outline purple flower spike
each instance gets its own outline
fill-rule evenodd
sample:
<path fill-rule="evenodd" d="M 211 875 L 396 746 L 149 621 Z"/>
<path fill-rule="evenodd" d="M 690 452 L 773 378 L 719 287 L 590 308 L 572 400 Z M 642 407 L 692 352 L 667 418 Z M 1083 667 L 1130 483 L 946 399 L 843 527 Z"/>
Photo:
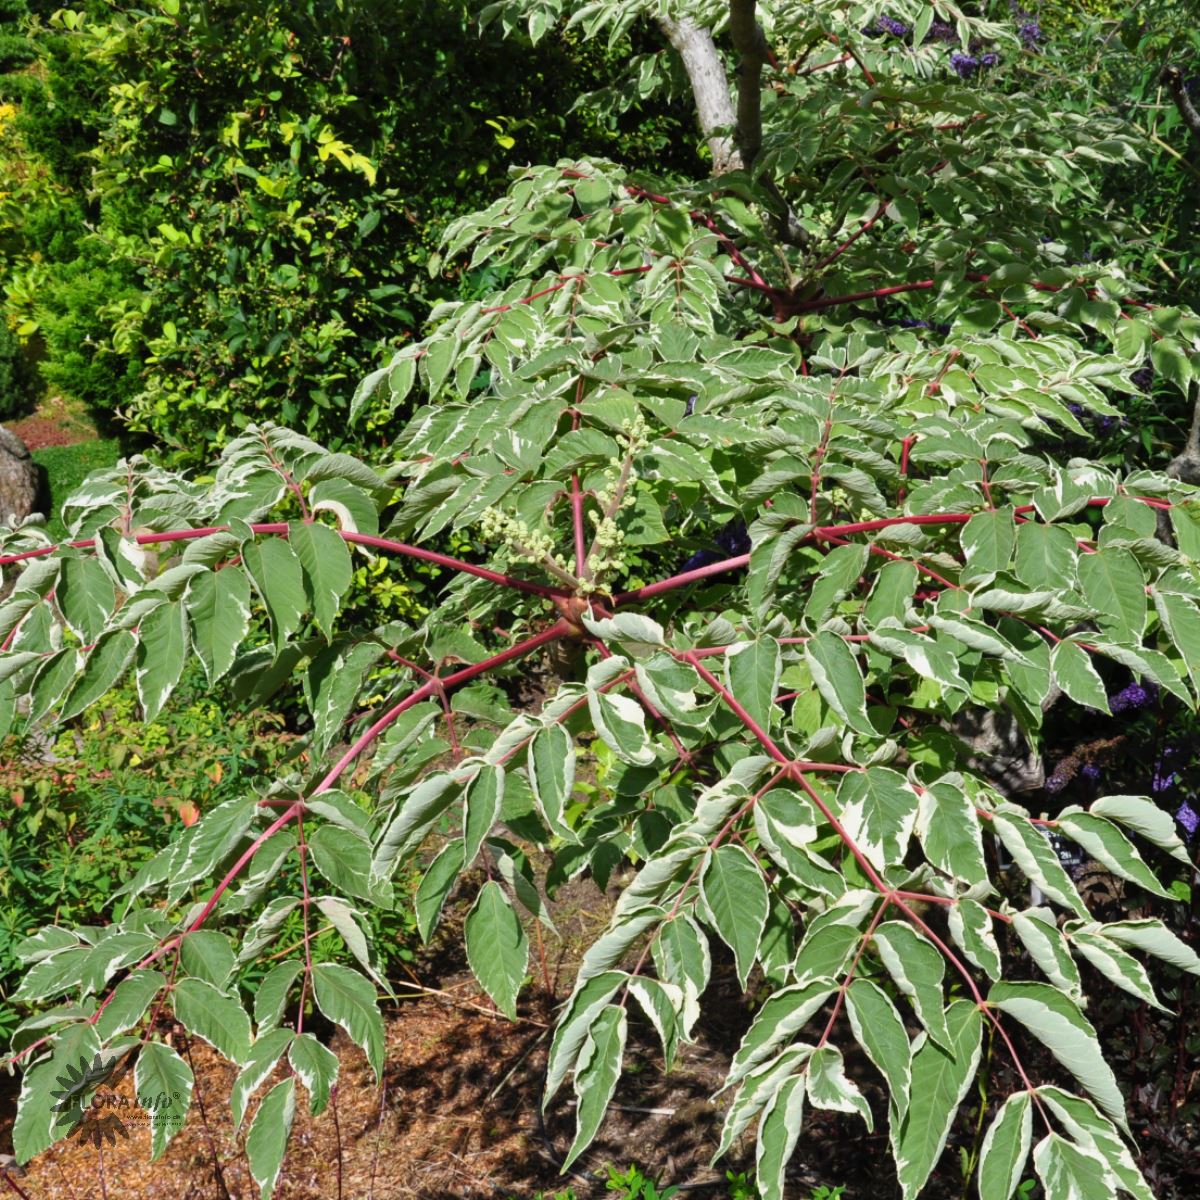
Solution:
<path fill-rule="evenodd" d="M 1093 781 L 1098 781 L 1102 776 L 1102 772 L 1099 766 L 1092 763 L 1088 763 L 1083 766 L 1081 770 L 1081 775 L 1086 778 Z"/>
<path fill-rule="evenodd" d="M 910 31 L 910 27 L 903 22 L 885 14 L 877 19 L 877 24 L 878 28 L 896 37 L 906 37 Z"/>
<path fill-rule="evenodd" d="M 1027 20 L 1018 27 L 1018 36 L 1025 47 L 1034 50 L 1044 38 L 1040 25 L 1036 20 Z"/>
<path fill-rule="evenodd" d="M 1200 815 L 1185 799 L 1175 813 L 1175 819 L 1185 831 L 1189 840 L 1196 835 L 1197 830 L 1200 826 Z"/>
<path fill-rule="evenodd" d="M 1134 682 L 1108 698 L 1110 710 L 1114 715 L 1127 711 L 1135 711 L 1154 701 L 1157 697 L 1158 692 L 1157 685 L 1149 683 L 1144 686 L 1140 683 Z"/>
<path fill-rule="evenodd" d="M 977 57 L 956 50 L 950 54 L 950 64 L 953 70 L 964 80 L 972 78 L 979 69 L 980 62 Z"/>
<path fill-rule="evenodd" d="M 926 40 L 937 41 L 948 43 L 958 41 L 957 32 L 953 25 L 947 22 L 936 20 L 931 25 Z"/>

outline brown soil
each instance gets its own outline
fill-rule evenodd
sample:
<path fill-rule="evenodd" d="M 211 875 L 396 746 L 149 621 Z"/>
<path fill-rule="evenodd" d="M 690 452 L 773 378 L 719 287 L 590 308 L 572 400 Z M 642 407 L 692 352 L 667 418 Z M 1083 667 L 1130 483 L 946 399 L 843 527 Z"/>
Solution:
<path fill-rule="evenodd" d="M 7 423 L 6 427 L 22 440 L 31 451 L 53 446 L 65 446 L 96 439 L 97 433 L 95 427 L 83 414 L 77 405 L 72 404 L 60 396 L 51 396 L 41 402 L 33 414 L 20 420 Z"/>

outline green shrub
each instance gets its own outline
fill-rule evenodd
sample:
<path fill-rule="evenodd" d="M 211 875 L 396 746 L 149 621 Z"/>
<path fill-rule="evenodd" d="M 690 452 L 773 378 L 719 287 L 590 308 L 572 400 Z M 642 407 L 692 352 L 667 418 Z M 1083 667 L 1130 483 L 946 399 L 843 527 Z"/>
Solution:
<path fill-rule="evenodd" d="M 621 119 L 565 110 L 562 77 L 598 78 L 609 57 L 574 38 L 521 48 L 479 39 L 470 32 L 465 4 L 385 3 L 184 2 L 149 11 L 131 5 L 95 6 L 57 16 L 43 36 L 45 88 L 25 102 L 20 126 L 27 143 L 75 198 L 73 208 L 32 214 L 24 241 L 50 268 L 40 273 L 27 322 L 45 342 L 43 376 L 51 386 L 127 421 L 184 459 L 197 461 L 253 420 L 277 419 L 337 442 L 348 434 L 344 417 L 354 385 L 374 357 L 410 338 L 430 305 L 456 283 L 429 277 L 424 265 L 437 231 L 449 217 L 480 200 L 509 163 L 552 154 L 565 137 L 603 151 L 627 140 L 638 158 L 688 161 L 678 120 L 632 113 Z M 74 219 L 74 236 L 58 229 L 52 250 L 40 225 Z"/>

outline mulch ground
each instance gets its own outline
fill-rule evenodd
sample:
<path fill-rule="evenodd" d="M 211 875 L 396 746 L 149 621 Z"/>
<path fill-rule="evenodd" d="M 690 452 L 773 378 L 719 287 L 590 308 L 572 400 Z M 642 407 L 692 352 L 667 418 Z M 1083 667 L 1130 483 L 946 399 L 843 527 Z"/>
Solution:
<path fill-rule="evenodd" d="M 30 451 L 51 447 L 72 445 L 93 439 L 97 436 L 95 428 L 76 406 L 71 405 L 61 397 L 53 396 L 43 401 L 33 414 L 16 421 L 7 422 L 5 427 L 23 441 Z"/>

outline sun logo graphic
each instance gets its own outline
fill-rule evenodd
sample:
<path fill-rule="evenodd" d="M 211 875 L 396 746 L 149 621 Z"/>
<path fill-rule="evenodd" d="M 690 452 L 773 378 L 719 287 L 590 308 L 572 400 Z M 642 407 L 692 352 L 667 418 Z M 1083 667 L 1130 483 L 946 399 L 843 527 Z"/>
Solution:
<path fill-rule="evenodd" d="M 105 1141 L 115 1145 L 118 1137 L 129 1139 L 128 1130 L 118 1114 L 123 1098 L 101 1086 L 111 1074 L 112 1064 L 106 1064 L 101 1054 L 96 1054 L 90 1063 L 86 1057 L 82 1057 L 77 1066 L 68 1066 L 63 1074 L 56 1076 L 58 1088 L 50 1093 L 54 1100 L 55 1126 L 63 1137 L 75 1132 L 81 1142 L 89 1142 L 98 1147 Z"/>

